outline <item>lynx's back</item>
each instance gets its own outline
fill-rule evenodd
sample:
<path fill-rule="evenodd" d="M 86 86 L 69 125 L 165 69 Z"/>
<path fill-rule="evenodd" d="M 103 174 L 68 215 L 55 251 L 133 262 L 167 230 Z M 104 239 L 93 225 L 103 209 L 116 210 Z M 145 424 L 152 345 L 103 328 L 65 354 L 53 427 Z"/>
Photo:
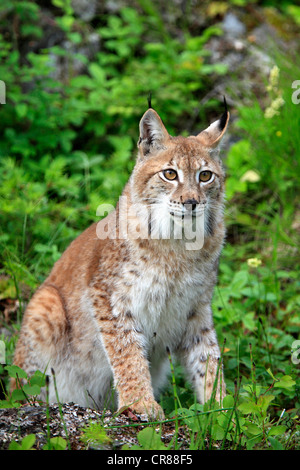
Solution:
<path fill-rule="evenodd" d="M 29 373 L 54 369 L 59 397 L 62 402 L 72 401 L 84 406 L 131 408 L 136 412 L 161 417 L 163 412 L 155 400 L 167 378 L 169 366 L 167 350 L 182 362 L 201 402 L 210 397 L 217 374 L 217 395 L 220 400 L 226 391 L 219 361 L 220 353 L 212 319 L 211 300 L 217 276 L 218 261 L 224 238 L 223 208 L 224 192 L 224 172 L 218 154 L 218 144 L 225 131 L 229 116 L 228 112 L 197 136 L 185 137 L 170 137 L 158 115 L 151 107 L 141 119 L 138 157 L 135 167 L 115 210 L 99 223 L 95 223 L 74 240 L 54 266 L 49 276 L 33 296 L 25 312 L 14 362 Z M 49 401 L 56 401 L 53 381 L 50 376 Z"/>

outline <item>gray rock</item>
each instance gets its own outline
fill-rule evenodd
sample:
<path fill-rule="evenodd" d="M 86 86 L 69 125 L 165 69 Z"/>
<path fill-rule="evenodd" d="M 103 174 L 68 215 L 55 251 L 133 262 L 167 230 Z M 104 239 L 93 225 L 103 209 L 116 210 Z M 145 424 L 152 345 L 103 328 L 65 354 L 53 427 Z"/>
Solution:
<path fill-rule="evenodd" d="M 59 404 L 52 404 L 47 407 L 36 403 L 31 406 L 25 405 L 18 408 L 6 408 L 0 409 L 0 450 L 7 450 L 11 441 L 20 442 L 26 436 L 33 433 L 36 437 L 34 448 L 40 451 L 47 442 L 47 434 L 50 429 L 50 438 L 61 436 L 68 441 L 72 450 L 96 449 L 113 450 L 120 448 L 123 444 L 138 445 L 137 433 L 148 425 L 137 415 L 134 420 L 135 426 L 130 426 L 132 419 L 122 414 L 113 415 L 109 410 L 101 411 L 81 407 L 73 403 Z M 83 428 L 92 424 L 102 424 L 110 440 L 106 444 L 99 442 L 82 442 L 82 432 Z M 168 445 L 175 434 L 175 422 L 161 424 L 161 440 Z M 190 444 L 186 436 L 186 428 L 181 426 L 177 437 L 182 449 L 188 449 Z"/>
<path fill-rule="evenodd" d="M 230 12 L 225 15 L 225 16 L 222 23 L 222 28 L 224 32 L 227 36 L 236 38 L 241 37 L 246 33 L 246 28 L 244 24 L 238 19 L 236 15 Z"/>
<path fill-rule="evenodd" d="M 71 4 L 74 11 L 76 15 L 80 17 L 83 21 L 88 22 L 92 20 L 95 17 L 97 9 L 97 0 L 72 0 Z"/>

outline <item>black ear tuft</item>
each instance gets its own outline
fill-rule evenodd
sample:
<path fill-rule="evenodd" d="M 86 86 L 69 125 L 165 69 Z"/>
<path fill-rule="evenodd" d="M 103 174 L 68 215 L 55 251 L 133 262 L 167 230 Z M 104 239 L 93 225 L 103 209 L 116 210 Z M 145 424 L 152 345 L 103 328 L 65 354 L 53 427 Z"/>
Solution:
<path fill-rule="evenodd" d="M 150 108 L 144 113 L 141 119 L 139 126 L 140 132 L 140 136 L 138 144 L 143 154 L 151 153 L 160 149 L 164 148 L 165 144 L 170 138 L 170 137 L 161 119 L 154 109 Z"/>
<path fill-rule="evenodd" d="M 225 110 L 221 117 L 219 121 L 219 129 L 221 132 L 224 128 L 226 124 L 228 115 L 228 109 L 226 99 L 224 95 L 224 104 Z"/>
<path fill-rule="evenodd" d="M 147 98 L 148 102 L 148 108 L 152 108 L 151 101 L 152 94 L 151 91 L 150 91 Z"/>
<path fill-rule="evenodd" d="M 205 147 L 216 148 L 220 143 L 222 138 L 226 131 L 230 116 L 230 114 L 227 108 L 227 104 L 224 96 L 224 104 L 225 110 L 221 117 L 217 120 L 212 123 L 204 130 L 197 135 L 197 137 L 203 146 L 204 145 Z"/>

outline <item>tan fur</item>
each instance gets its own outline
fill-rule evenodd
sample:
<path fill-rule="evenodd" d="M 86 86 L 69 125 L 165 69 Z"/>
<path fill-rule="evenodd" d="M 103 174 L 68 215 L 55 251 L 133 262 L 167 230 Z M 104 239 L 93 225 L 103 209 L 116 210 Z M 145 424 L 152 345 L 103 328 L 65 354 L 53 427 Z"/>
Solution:
<path fill-rule="evenodd" d="M 104 407 L 116 404 L 119 409 L 130 406 L 135 412 L 162 417 L 163 413 L 155 399 L 164 383 L 169 366 L 166 348 L 183 363 L 195 388 L 199 401 L 203 402 L 211 395 L 219 363 L 220 353 L 212 319 L 211 300 L 217 274 L 218 261 L 224 238 L 223 209 L 224 187 L 224 173 L 215 147 L 224 133 L 227 124 L 221 128 L 218 122 L 195 137 L 170 137 L 156 112 L 150 108 L 141 119 L 138 158 L 131 177 L 122 194 L 127 202 L 127 211 L 120 212 L 121 201 L 114 212 L 97 224 L 92 225 L 74 240 L 54 266 L 49 276 L 31 299 L 24 316 L 20 337 L 16 349 L 14 362 L 31 374 L 37 369 L 49 371 L 54 368 L 60 401 L 75 401 L 83 405 Z M 180 215 L 186 202 L 193 200 L 196 208 L 205 207 L 205 231 L 203 248 L 196 250 L 187 250 L 184 239 L 165 239 L 159 236 L 151 238 L 151 230 L 160 234 L 160 228 L 174 211 Z M 152 227 L 135 213 L 128 218 L 128 230 L 125 238 L 120 227 L 136 203 L 146 208 L 157 208 Z M 196 176 L 203 167 L 214 174 L 214 180 L 207 184 L 196 182 Z M 168 168 L 176 169 L 179 175 L 176 183 L 164 180 L 161 171 Z M 50 401 L 56 401 L 52 379 L 50 385 Z M 106 227 L 107 239 L 99 239 L 97 235 Z M 225 385 L 223 377 L 221 398 L 225 393 Z M 140 236 L 134 236 L 138 224 Z M 216 397 L 220 399 L 219 384 Z"/>

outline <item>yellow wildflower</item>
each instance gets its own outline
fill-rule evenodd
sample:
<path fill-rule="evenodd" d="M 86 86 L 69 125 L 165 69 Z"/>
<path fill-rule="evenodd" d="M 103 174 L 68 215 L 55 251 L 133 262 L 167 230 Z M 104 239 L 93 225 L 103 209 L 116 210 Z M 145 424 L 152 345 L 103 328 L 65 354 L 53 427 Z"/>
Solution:
<path fill-rule="evenodd" d="M 276 64 L 272 69 L 271 68 L 269 79 L 269 83 L 270 85 L 273 89 L 277 87 L 279 78 L 279 74 L 280 70 Z"/>
<path fill-rule="evenodd" d="M 260 180 L 260 176 L 256 171 L 252 170 L 249 170 L 244 173 L 244 174 L 240 179 L 241 182 L 246 182 L 244 181 L 251 182 L 257 182 Z"/>
<path fill-rule="evenodd" d="M 254 268 L 256 268 L 260 266 L 262 262 L 260 259 L 256 258 L 249 258 L 247 261 L 248 266 Z"/>
<path fill-rule="evenodd" d="M 267 118 L 271 118 L 274 116 L 279 114 L 279 108 L 283 106 L 285 102 L 284 99 L 280 96 L 277 97 L 277 98 L 272 101 L 271 105 L 267 108 L 266 109 L 264 115 Z"/>

